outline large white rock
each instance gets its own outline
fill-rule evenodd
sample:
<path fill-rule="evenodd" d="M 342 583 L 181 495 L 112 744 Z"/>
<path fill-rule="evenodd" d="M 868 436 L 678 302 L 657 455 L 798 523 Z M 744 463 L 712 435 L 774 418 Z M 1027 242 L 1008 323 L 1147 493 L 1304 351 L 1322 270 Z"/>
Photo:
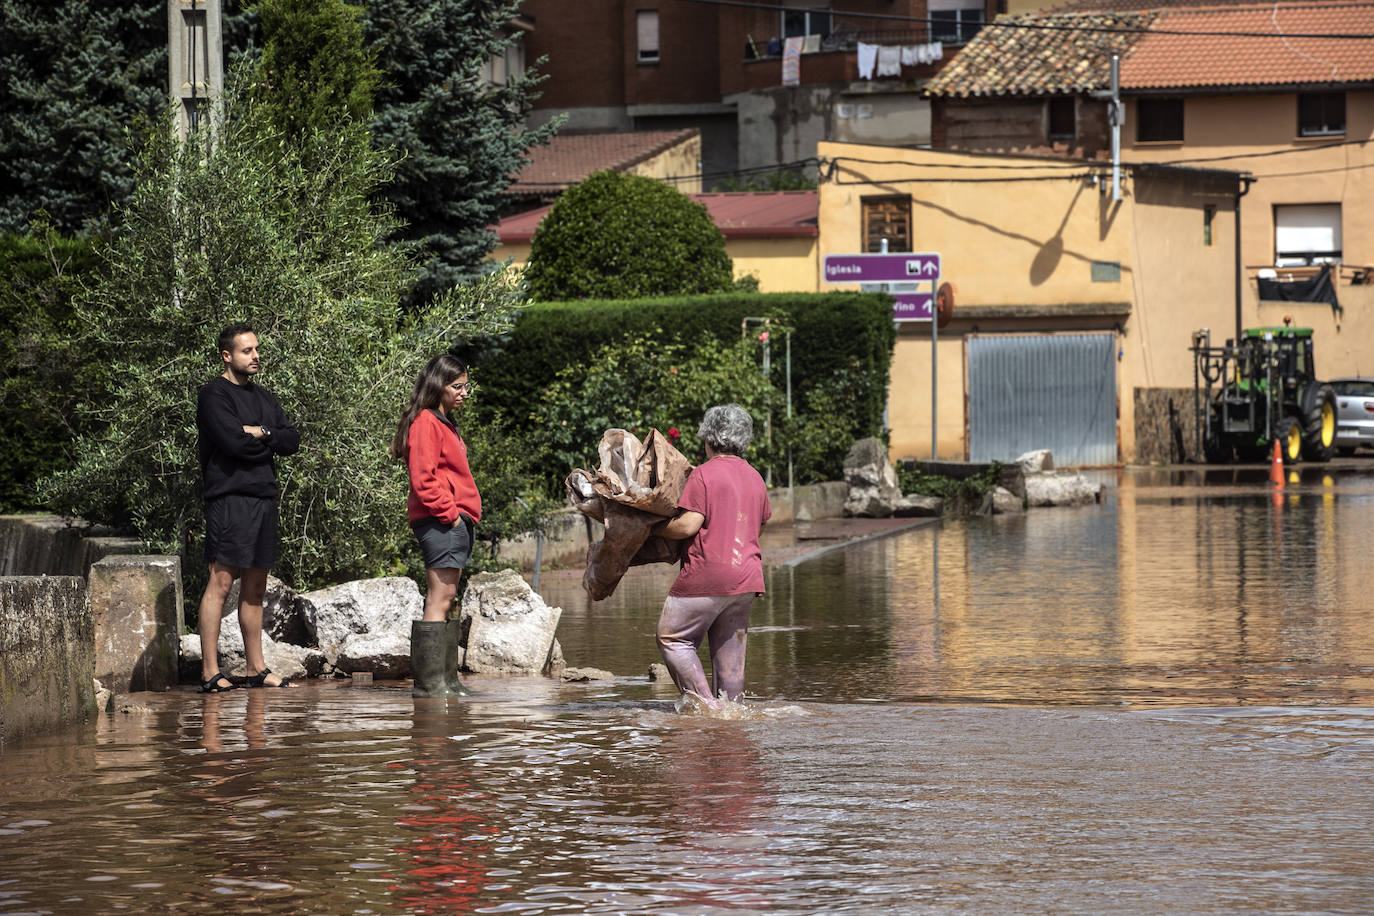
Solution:
<path fill-rule="evenodd" d="M 867 438 L 856 441 L 849 451 L 844 461 L 844 479 L 849 488 L 843 511 L 846 516 L 875 517 L 890 517 L 902 497 L 894 467 L 888 459 L 886 446 L 877 438 Z"/>
<path fill-rule="evenodd" d="M 306 641 L 306 634 L 296 601 L 297 596 L 294 590 L 281 580 L 269 575 L 263 601 L 263 629 L 274 641 L 301 644 Z M 221 633 L 230 632 L 239 634 L 238 606 L 241 589 L 241 579 L 235 579 L 221 611 Z"/>
<path fill-rule="evenodd" d="M 405 577 L 387 577 L 349 582 L 302 594 L 297 597 L 297 603 L 309 634 L 317 646 L 328 653 L 337 653 L 351 634 L 399 634 L 409 638 L 410 623 L 423 617 L 423 599 L 415 582 Z"/>
<path fill-rule="evenodd" d="M 263 640 L 264 662 L 273 672 L 288 678 L 313 678 L 321 676 L 326 667 L 325 655 L 320 650 L 276 642 L 264 633 Z M 247 673 L 241 634 L 226 640 L 222 633 L 219 645 L 219 670 L 235 678 L 243 678 Z M 199 637 L 196 633 L 181 636 L 182 680 L 194 683 L 199 681 L 201 669 L 201 650 Z"/>
<path fill-rule="evenodd" d="M 279 643 L 306 643 L 305 627 L 295 600 L 295 593 L 291 587 L 274 575 L 267 575 L 267 590 L 262 597 L 262 632 Z M 244 581 L 235 579 L 220 611 L 220 646 L 222 652 L 226 639 L 231 640 L 231 645 L 238 645 L 240 654 L 243 650 L 243 630 L 239 628 L 239 587 Z"/>
<path fill-rule="evenodd" d="M 1091 482 L 1078 473 L 1040 473 L 1026 475 L 1026 503 L 1029 507 L 1082 505 L 1095 503 L 1100 500 L 1101 483 Z"/>
<path fill-rule="evenodd" d="M 411 676 L 411 644 L 409 634 L 387 633 L 352 634 L 347 637 L 339 651 L 335 664 L 339 671 L 350 674 L 361 671 L 371 672 L 378 679 L 401 679 Z"/>
<path fill-rule="evenodd" d="M 1016 495 L 1004 487 L 999 486 L 985 496 L 984 509 L 984 514 L 1021 514 L 1025 512 L 1023 498 Z"/>
<path fill-rule="evenodd" d="M 562 611 L 548 606 L 513 569 L 498 572 L 477 574 L 469 582 L 460 607 L 466 638 L 461 665 L 463 670 L 475 673 L 505 675 L 540 675 L 549 672 L 556 658 L 561 662 L 561 651 L 555 639 L 555 633 Z"/>
<path fill-rule="evenodd" d="M 1017 458 L 1014 463 L 1020 466 L 1026 475 L 1054 471 L 1055 467 L 1051 451 L 1046 449 L 1025 452 Z"/>

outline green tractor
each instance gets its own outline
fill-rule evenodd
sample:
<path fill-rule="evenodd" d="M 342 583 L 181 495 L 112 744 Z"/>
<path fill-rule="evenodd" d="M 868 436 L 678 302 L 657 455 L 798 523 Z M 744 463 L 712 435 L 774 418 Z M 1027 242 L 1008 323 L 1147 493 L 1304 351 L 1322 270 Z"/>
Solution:
<path fill-rule="evenodd" d="M 1212 347 L 1208 328 L 1194 332 L 1192 349 L 1195 363 L 1195 406 L 1199 439 L 1208 463 L 1267 460 L 1277 440 L 1285 465 L 1302 460 L 1325 462 L 1331 457 L 1336 429 L 1336 398 L 1332 388 L 1316 379 L 1311 328 L 1282 327 L 1246 328 L 1239 342 L 1228 340 L 1225 346 Z"/>

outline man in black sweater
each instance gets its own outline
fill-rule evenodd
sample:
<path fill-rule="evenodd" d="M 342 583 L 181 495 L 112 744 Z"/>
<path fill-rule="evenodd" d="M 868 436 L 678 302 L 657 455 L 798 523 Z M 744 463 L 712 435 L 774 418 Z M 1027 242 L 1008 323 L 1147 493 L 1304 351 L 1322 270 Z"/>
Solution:
<path fill-rule="evenodd" d="M 274 455 L 291 455 L 299 449 L 299 434 L 287 419 L 274 397 L 252 381 L 260 367 L 257 336 L 250 326 L 236 323 L 221 331 L 218 344 L 225 371 L 201 387 L 196 407 L 206 524 L 205 557 L 210 576 L 199 609 L 199 630 L 202 652 L 202 692 L 220 692 L 237 686 L 219 670 L 217 649 L 222 609 L 235 578 L 241 578 L 238 612 L 244 643 L 249 687 L 288 687 L 291 683 L 267 669 L 262 653 L 262 614 L 267 575 L 277 556 L 278 494 Z"/>

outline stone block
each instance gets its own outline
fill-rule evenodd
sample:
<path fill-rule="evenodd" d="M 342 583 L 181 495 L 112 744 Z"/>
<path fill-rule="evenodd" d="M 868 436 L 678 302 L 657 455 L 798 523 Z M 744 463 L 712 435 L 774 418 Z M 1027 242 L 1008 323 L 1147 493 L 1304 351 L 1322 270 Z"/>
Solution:
<path fill-rule="evenodd" d="M 144 555 L 117 555 L 104 557 L 91 566 L 88 585 L 95 630 L 95 676 L 114 693 L 165 689 L 178 683 L 178 661 L 182 591 L 180 559 L 174 556 Z"/>
<path fill-rule="evenodd" d="M 48 730 L 93 716 L 96 708 L 92 671 L 94 664 L 94 629 L 86 592 L 86 583 L 80 577 L 0 577 L 0 744 L 25 734 Z"/>
<path fill-rule="evenodd" d="M 93 527 L 83 520 L 40 514 L 0 516 L 0 575 L 17 576 L 86 576 L 94 562 L 107 555 L 139 553 L 143 546 L 136 539 L 111 536 L 107 531 Z"/>
<path fill-rule="evenodd" d="M 461 665 L 462 670 L 474 673 L 522 676 L 550 675 L 562 656 L 555 637 L 556 628 L 562 612 L 561 608 L 550 608 L 512 569 L 494 573 L 479 573 L 471 578 L 461 604 L 461 615 L 467 635 Z"/>

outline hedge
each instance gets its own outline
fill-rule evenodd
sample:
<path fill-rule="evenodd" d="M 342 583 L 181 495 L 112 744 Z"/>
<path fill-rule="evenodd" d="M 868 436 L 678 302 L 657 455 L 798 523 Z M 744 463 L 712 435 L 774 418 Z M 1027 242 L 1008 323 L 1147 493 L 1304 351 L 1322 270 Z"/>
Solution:
<path fill-rule="evenodd" d="M 786 388 L 786 338 L 781 328 L 791 328 L 791 381 L 794 406 L 803 411 L 810 394 L 840 376 L 859 376 L 865 394 L 845 403 L 848 416 L 841 418 L 855 438 L 882 435 L 890 368 L 895 338 L 891 298 L 885 293 L 730 293 L 678 298 L 537 303 L 523 309 L 509 338 L 474 369 L 482 390 L 478 410 L 499 413 L 521 425 L 531 414 L 529 405 L 535 404 L 560 368 L 589 360 L 602 345 L 638 335 L 691 344 L 708 334 L 722 341 L 739 338 L 745 318 L 772 318 L 771 349 L 772 379 L 780 391 Z M 758 323 L 750 323 L 751 334 L 764 330 Z"/>

